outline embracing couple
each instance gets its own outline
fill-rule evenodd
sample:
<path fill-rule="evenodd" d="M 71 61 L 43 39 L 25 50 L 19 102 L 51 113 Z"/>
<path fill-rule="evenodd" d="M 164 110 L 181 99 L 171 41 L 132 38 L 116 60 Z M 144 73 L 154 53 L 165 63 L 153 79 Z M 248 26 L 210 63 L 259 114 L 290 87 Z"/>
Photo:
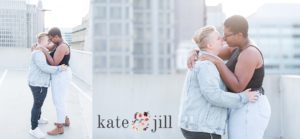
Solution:
<path fill-rule="evenodd" d="M 64 133 L 64 126 L 70 126 L 70 121 L 66 113 L 65 106 L 65 97 L 68 92 L 70 83 L 72 78 L 72 74 L 71 70 L 69 66 L 70 54 L 71 53 L 70 48 L 67 43 L 63 41 L 60 30 L 56 27 L 50 29 L 48 33 L 40 33 L 37 38 L 37 43 L 32 48 L 31 59 L 29 68 L 28 83 L 32 93 L 33 97 L 33 106 L 31 112 L 31 128 L 29 132 L 32 135 L 37 138 L 45 138 L 45 135 L 38 126 L 38 124 L 44 124 L 48 123 L 47 119 L 41 116 L 41 109 L 47 94 L 48 87 L 51 85 L 53 103 L 56 109 L 57 120 L 55 124 L 55 129 L 48 131 L 48 135 L 56 135 Z"/>
<path fill-rule="evenodd" d="M 228 139 L 262 139 L 270 118 L 271 112 L 269 102 L 262 87 L 264 76 L 264 65 L 263 56 L 258 48 L 248 37 L 248 22 L 243 16 L 235 15 L 226 19 L 224 23 L 224 34 L 222 37 L 214 26 L 206 26 L 197 31 L 193 39 L 201 51 L 194 50 L 188 60 L 188 65 L 189 69 L 187 73 L 181 101 L 179 119 L 179 123 L 183 136 L 187 139 L 221 139 L 221 135 L 225 135 L 228 127 Z M 225 41 L 228 46 L 223 47 Z M 227 60 L 226 65 L 222 60 Z"/>

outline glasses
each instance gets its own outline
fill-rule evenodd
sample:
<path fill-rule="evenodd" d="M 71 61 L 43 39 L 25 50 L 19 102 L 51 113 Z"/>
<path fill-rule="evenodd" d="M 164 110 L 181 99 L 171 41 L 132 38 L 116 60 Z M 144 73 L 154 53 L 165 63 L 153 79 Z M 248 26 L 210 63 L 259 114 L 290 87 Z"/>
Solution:
<path fill-rule="evenodd" d="M 230 33 L 232 34 L 230 34 L 225 35 L 224 33 L 223 39 L 225 40 L 229 37 L 235 35 L 237 33 Z"/>
<path fill-rule="evenodd" d="M 52 42 L 53 37 L 52 36 L 48 36 L 48 41 L 51 42 Z"/>

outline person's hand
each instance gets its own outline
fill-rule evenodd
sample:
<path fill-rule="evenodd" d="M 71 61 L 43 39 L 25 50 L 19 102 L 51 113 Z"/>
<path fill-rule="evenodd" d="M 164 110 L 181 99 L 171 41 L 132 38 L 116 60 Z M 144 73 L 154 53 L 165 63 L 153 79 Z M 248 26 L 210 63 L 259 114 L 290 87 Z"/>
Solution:
<path fill-rule="evenodd" d="M 35 50 L 38 45 L 39 44 L 35 43 L 31 46 L 31 51 Z"/>
<path fill-rule="evenodd" d="M 198 58 L 198 54 L 197 50 L 192 50 L 187 61 L 187 65 L 188 69 L 192 69 L 195 63 L 196 60 L 197 62 Z"/>
<path fill-rule="evenodd" d="M 251 91 L 251 89 L 248 89 L 244 91 L 248 97 L 249 102 L 252 102 L 253 103 L 257 101 L 259 96 L 259 92 L 257 91 Z"/>
<path fill-rule="evenodd" d="M 200 55 L 198 59 L 203 61 L 204 60 L 208 60 L 214 63 L 215 64 L 217 64 L 217 62 L 223 62 L 223 60 L 217 56 L 212 55 L 210 54 L 204 53 Z"/>
<path fill-rule="evenodd" d="M 45 46 L 41 46 L 43 47 L 40 47 L 41 51 L 44 53 L 48 53 L 49 51 Z"/>
<path fill-rule="evenodd" d="M 67 65 L 63 64 L 59 67 L 61 67 L 62 71 L 66 71 L 68 67 Z"/>

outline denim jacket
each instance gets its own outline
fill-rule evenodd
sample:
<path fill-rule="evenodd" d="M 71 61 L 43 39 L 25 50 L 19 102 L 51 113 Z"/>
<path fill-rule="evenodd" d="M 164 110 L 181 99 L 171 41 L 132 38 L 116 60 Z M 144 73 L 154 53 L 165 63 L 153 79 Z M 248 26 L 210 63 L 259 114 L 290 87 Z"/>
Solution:
<path fill-rule="evenodd" d="M 62 71 L 60 67 L 58 66 L 51 66 L 47 64 L 46 58 L 42 51 L 38 50 L 34 50 L 31 54 L 31 61 L 29 67 L 28 81 L 29 85 L 33 86 L 44 87 L 49 87 L 50 83 L 50 74 L 54 74 L 59 72 Z"/>
<path fill-rule="evenodd" d="M 198 132 L 213 133 L 221 135 L 225 134 L 228 117 L 228 108 L 237 108 L 242 106 L 248 102 L 248 97 L 244 92 L 240 93 L 235 93 L 227 92 L 224 84 L 220 77 L 219 73 L 216 67 L 212 62 L 208 61 L 197 61 L 194 68 L 188 71 L 186 77 L 183 91 L 181 101 L 179 116 L 179 127 L 192 132 Z"/>

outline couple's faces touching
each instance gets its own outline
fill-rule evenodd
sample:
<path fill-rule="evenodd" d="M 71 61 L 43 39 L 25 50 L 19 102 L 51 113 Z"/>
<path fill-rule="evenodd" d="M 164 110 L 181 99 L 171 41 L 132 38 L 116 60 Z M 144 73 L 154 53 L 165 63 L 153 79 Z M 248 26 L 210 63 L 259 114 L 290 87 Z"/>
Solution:
<path fill-rule="evenodd" d="M 45 36 L 41 38 L 40 45 L 48 49 L 50 49 L 48 47 L 53 45 L 55 44 L 51 41 L 49 36 Z"/>
<path fill-rule="evenodd" d="M 53 42 L 51 43 L 55 44 L 59 43 L 60 39 L 57 35 L 53 36 L 49 35 L 48 38 L 49 38 L 49 42 Z"/>
<path fill-rule="evenodd" d="M 220 51 L 222 48 L 224 44 L 223 38 L 218 31 L 215 31 L 211 33 L 210 36 L 210 47 L 213 47 L 213 49 L 217 49 L 215 50 Z"/>
<path fill-rule="evenodd" d="M 226 42 L 229 47 L 234 47 L 238 46 L 241 39 L 244 38 L 242 33 L 241 32 L 235 33 L 234 32 L 229 29 L 231 28 L 224 27 L 224 33 L 223 38 L 225 42 Z"/>
<path fill-rule="evenodd" d="M 40 45 L 45 46 L 49 44 L 49 37 L 47 36 L 45 36 L 41 38 L 40 41 Z"/>

